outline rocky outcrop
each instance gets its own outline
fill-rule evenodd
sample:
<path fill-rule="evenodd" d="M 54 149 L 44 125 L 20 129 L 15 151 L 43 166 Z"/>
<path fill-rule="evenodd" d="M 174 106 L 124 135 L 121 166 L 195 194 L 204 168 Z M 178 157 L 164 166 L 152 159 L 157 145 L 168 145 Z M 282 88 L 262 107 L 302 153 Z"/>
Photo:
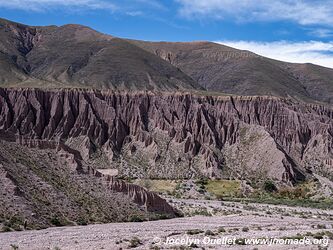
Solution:
<path fill-rule="evenodd" d="M 89 143 L 83 143 L 77 150 L 83 150 L 82 145 L 92 146 L 102 155 L 109 166 L 115 166 L 120 170 L 120 175 L 159 178 L 188 178 L 199 176 L 246 179 L 254 177 L 259 170 L 267 177 L 289 183 L 293 183 L 311 176 L 311 172 L 331 173 L 332 168 L 333 128 L 333 109 L 327 106 L 308 104 L 287 99 L 271 97 L 257 97 L 205 96 L 183 93 L 115 92 L 83 90 L 0 89 L 0 130 L 4 133 L 11 133 L 32 139 L 47 140 L 58 140 L 66 143 L 82 136 L 89 139 Z M 245 154 L 237 154 L 244 151 L 248 152 Z"/>
<path fill-rule="evenodd" d="M 119 180 L 112 180 L 102 175 L 76 157 L 77 152 L 64 148 L 59 150 L 51 149 L 42 149 L 46 144 L 39 144 L 42 148 L 21 145 L 15 142 L 9 142 L 5 140 L 0 140 L 0 192 L 1 196 L 0 203 L 0 209 L 1 229 L 4 223 L 14 230 L 24 230 L 25 220 L 29 229 L 38 229 L 53 226 L 116 222 L 124 221 L 157 219 L 161 216 L 170 218 L 176 216 L 176 211 L 162 199 L 148 192 L 141 188 L 126 184 Z"/>
<path fill-rule="evenodd" d="M 156 194 L 152 192 L 150 192 L 143 188 L 137 185 L 133 184 L 127 183 L 114 177 L 103 175 L 103 177 L 106 181 L 111 190 L 123 193 L 127 195 L 137 204 L 144 208 L 150 212 L 154 212 L 162 214 L 174 216 L 179 212 L 167 203 L 165 199 L 162 198 Z"/>
<path fill-rule="evenodd" d="M 102 173 L 90 166 L 86 164 L 81 155 L 81 152 L 71 148 L 67 145 L 60 141 L 31 139 L 21 137 L 20 135 L 15 141 L 22 146 L 26 146 L 30 148 L 47 149 L 55 149 L 58 153 L 66 162 L 68 166 L 78 173 L 83 174 L 91 175 L 98 178 L 102 178 L 105 185 L 114 192 L 123 194 L 129 197 L 131 201 L 137 204 L 147 212 L 152 212 L 172 217 L 174 217 L 179 212 L 166 202 L 166 200 L 154 193 L 149 191 L 144 188 L 134 184 L 128 183 L 124 181 Z"/>

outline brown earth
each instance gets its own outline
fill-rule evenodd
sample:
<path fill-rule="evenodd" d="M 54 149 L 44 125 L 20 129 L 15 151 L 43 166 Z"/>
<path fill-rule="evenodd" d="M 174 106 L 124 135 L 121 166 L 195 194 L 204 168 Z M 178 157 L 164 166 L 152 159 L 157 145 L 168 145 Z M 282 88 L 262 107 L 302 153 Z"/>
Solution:
<path fill-rule="evenodd" d="M 27 222 L 27 229 L 38 229 L 51 226 L 80 225 L 95 223 L 144 220 L 174 217 L 178 212 L 173 208 L 161 197 L 138 186 L 101 174 L 82 160 L 80 153 L 60 143 L 53 143 L 49 141 L 27 140 L 23 142 L 30 147 L 23 145 L 20 141 L 12 142 L 5 140 L 0 140 L 0 196 L 0 227 L 2 231 L 15 230 L 23 230 L 25 221 Z"/>
<path fill-rule="evenodd" d="M 1 182 L 0 219 L 3 227 L 7 225 L 7 229 L 21 230 L 24 220 L 28 220 L 31 228 L 41 228 L 53 225 L 70 225 L 120 221 L 158 219 L 177 215 L 177 211 L 157 195 L 120 179 L 196 179 L 203 177 L 240 180 L 250 186 L 256 186 L 270 179 L 279 186 L 291 186 L 311 179 L 321 183 L 326 194 L 331 194 L 333 157 L 333 99 L 333 70 L 310 64 L 292 64 L 273 60 L 251 53 L 208 42 L 178 43 L 154 43 L 122 39 L 99 33 L 87 27 L 76 25 L 33 27 L 0 19 L 0 114 L 0 178 Z M 101 174 L 113 172 L 116 178 Z"/>
<path fill-rule="evenodd" d="M 158 56 L 179 68 L 202 86 L 209 91 L 214 91 L 240 95 L 268 95 L 284 97 L 291 97 L 311 102 L 315 101 L 333 103 L 333 69 L 323 67 L 311 64 L 296 64 L 283 62 L 260 56 L 249 51 L 238 50 L 230 47 L 210 42 L 149 42 L 128 40 L 132 43 Z"/>
<path fill-rule="evenodd" d="M 168 90 L 191 89 L 202 89 L 196 82 L 178 69 L 156 56 L 132 44 L 125 40 L 102 34 L 87 27 L 79 25 L 50 26 L 42 27 L 33 27 L 0 19 L 0 86 L 9 86 L 62 87 L 75 87 L 107 89 L 127 89 L 138 90 L 151 89 Z"/>
<path fill-rule="evenodd" d="M 0 19 L 0 86 L 9 86 L 59 88 L 63 87 L 132 90 L 162 90 L 166 91 L 189 90 L 205 90 L 240 95 L 264 95 L 294 98 L 309 102 L 320 102 L 333 103 L 333 69 L 310 64 L 294 64 L 282 62 L 259 56 L 251 52 L 239 50 L 211 42 L 172 43 L 168 42 L 147 42 L 122 39 L 100 33 L 82 25 L 74 25 L 35 27 Z"/>
<path fill-rule="evenodd" d="M 313 177 L 312 173 L 332 179 L 333 112 L 330 107 L 303 103 L 281 98 L 263 97 L 212 97 L 199 95 L 170 93 L 127 93 L 75 90 L 46 91 L 35 89 L 0 89 L 0 128 L 3 134 L 19 137 L 21 142 L 32 139 L 62 141 L 72 148 L 79 151 L 83 159 L 96 168 L 110 168 L 119 170 L 119 176 L 126 177 L 155 178 L 192 178 L 204 176 L 208 177 L 233 178 L 251 181 L 262 181 L 268 178 L 289 184 L 295 183 Z"/>

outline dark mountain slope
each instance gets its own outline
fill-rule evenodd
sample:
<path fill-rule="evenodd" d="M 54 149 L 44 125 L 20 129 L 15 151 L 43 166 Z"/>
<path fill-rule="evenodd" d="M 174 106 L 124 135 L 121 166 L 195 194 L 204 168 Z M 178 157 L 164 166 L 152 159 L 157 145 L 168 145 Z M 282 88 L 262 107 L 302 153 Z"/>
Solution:
<path fill-rule="evenodd" d="M 2 85 L 13 86 L 17 85 L 24 86 L 82 87 L 116 89 L 148 89 L 171 90 L 201 88 L 198 84 L 178 69 L 156 56 L 122 39 L 116 38 L 99 33 L 89 28 L 78 25 L 67 25 L 59 27 L 54 26 L 44 27 L 31 27 L 0 19 L 0 58 L 2 78 L 0 80 Z"/>
<path fill-rule="evenodd" d="M 166 90 L 171 91 L 183 89 L 192 90 L 202 89 L 239 95 L 269 95 L 285 97 L 289 96 L 307 101 L 313 101 L 333 103 L 333 70 L 315 65 L 309 64 L 294 64 L 282 62 L 259 56 L 251 52 L 238 50 L 218 44 L 207 42 L 177 43 L 159 42 L 146 42 L 121 39 L 99 33 L 85 26 L 75 25 L 32 27 L 0 19 L 0 85 L 5 86 L 48 87 L 83 87 L 105 89 Z"/>
<path fill-rule="evenodd" d="M 239 95 L 269 95 L 286 97 L 290 96 L 307 100 L 312 100 L 333 103 L 333 69 L 326 68 L 310 64 L 294 64 L 282 62 L 259 56 L 251 52 L 238 50 L 219 44 L 207 42 L 195 42 L 185 43 L 153 42 L 131 41 L 133 43 L 159 56 L 179 68 L 208 90 L 229 93 Z"/>
<path fill-rule="evenodd" d="M 333 103 L 333 69 L 327 68 L 312 64 L 300 64 L 280 63 L 284 64 L 284 68 L 289 72 L 300 82 L 301 82 L 304 87 L 308 93 L 311 93 L 312 98 L 323 101 L 324 102 Z"/>

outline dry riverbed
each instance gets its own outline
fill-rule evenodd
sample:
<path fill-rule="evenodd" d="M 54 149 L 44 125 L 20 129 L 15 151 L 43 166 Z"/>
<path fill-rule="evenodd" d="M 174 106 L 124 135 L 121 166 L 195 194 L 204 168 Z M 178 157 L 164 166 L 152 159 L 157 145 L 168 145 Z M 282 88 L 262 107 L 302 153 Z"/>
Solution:
<path fill-rule="evenodd" d="M 240 203 L 202 200 L 175 200 L 171 202 L 184 211 L 187 217 L 167 220 L 131 223 L 118 223 L 69 227 L 53 228 L 37 231 L 29 231 L 0 233 L 0 249 L 58 249 L 113 249 L 126 249 L 130 248 L 141 249 L 193 249 L 197 248 L 214 249 L 333 249 L 333 211 L 305 208 L 258 204 L 244 204 Z M 276 243 L 272 246 L 264 245 L 245 245 L 245 239 L 262 239 L 269 238 L 275 239 Z M 300 241 L 305 238 L 309 242 L 318 243 L 320 239 L 321 246 L 317 244 L 307 245 L 303 244 L 289 245 L 277 244 L 284 240 Z"/>

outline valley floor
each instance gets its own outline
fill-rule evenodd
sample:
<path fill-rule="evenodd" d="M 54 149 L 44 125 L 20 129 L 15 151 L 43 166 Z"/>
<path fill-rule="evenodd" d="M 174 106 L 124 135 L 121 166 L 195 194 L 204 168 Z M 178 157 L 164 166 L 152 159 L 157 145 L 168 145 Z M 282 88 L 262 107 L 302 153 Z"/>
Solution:
<path fill-rule="evenodd" d="M 175 244 L 181 240 L 187 241 L 190 246 L 189 239 L 197 241 L 188 248 L 202 247 L 206 249 L 223 249 L 227 248 L 238 249 L 333 249 L 333 211 L 308 208 L 292 207 L 258 204 L 250 204 L 204 200 L 185 200 L 173 199 L 172 203 L 183 210 L 186 217 L 167 220 L 127 223 L 117 223 L 82 226 L 53 228 L 37 231 L 29 231 L 0 233 L 0 249 L 59 249 L 124 249 L 128 248 L 145 249 L 186 249 L 187 245 Z M 244 245 L 244 239 L 250 239 L 273 238 L 279 240 L 300 240 L 306 237 L 312 243 L 320 238 L 322 246 L 316 244 L 306 245 L 302 244 L 290 245 Z M 224 245 L 227 240 L 232 241 L 236 238 L 236 244 Z M 213 242 L 208 243 L 214 239 L 221 239 L 224 243 Z"/>

